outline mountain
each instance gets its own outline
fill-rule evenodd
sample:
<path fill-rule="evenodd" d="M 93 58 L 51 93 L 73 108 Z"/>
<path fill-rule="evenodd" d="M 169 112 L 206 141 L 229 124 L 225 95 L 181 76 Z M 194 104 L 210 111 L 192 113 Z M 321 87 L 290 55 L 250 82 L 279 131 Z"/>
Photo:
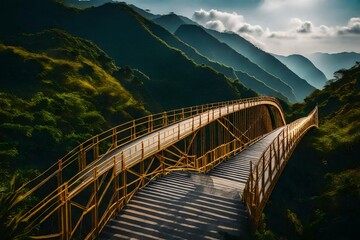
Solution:
<path fill-rule="evenodd" d="M 325 75 L 328 79 L 332 79 L 334 78 L 334 74 L 337 70 L 342 69 L 346 69 L 352 67 L 356 62 L 360 61 L 360 53 L 350 52 L 343 52 L 339 53 L 335 53 L 331 54 L 325 53 L 313 53 L 315 54 L 306 55 L 306 57 L 312 61 L 316 67 L 320 69 Z"/>
<path fill-rule="evenodd" d="M 195 49 L 182 41 L 177 37 L 169 32 L 165 29 L 157 24 L 155 24 L 151 21 L 147 21 L 146 25 L 151 31 L 154 34 L 162 40 L 169 46 L 179 50 L 183 52 L 186 56 L 195 62 L 196 64 L 209 66 L 215 70 L 223 74 L 227 77 L 232 80 L 236 80 L 237 77 L 233 68 L 224 65 L 217 62 L 212 61 L 202 55 Z"/>
<path fill-rule="evenodd" d="M 161 15 L 151 13 L 150 10 L 144 10 L 132 4 L 127 5 L 134 10 L 136 12 L 145 18 L 149 20 L 152 20 L 161 16 Z"/>
<path fill-rule="evenodd" d="M 172 33 L 176 33 L 175 32 L 180 26 L 185 24 L 198 25 L 198 24 L 191 20 L 185 17 L 177 15 L 175 13 L 171 13 L 167 15 L 163 15 L 160 17 L 153 19 L 153 21 L 165 28 Z"/>
<path fill-rule="evenodd" d="M 210 34 L 216 38 L 220 41 L 226 44 L 256 64 L 269 73 L 278 78 L 282 81 L 290 86 L 294 91 L 298 101 L 301 101 L 312 92 L 316 89 L 306 81 L 298 76 L 281 62 L 273 56 L 257 47 L 237 34 L 230 32 L 221 33 L 213 30 L 205 30 Z"/>
<path fill-rule="evenodd" d="M 245 86 L 257 92 L 261 95 L 268 96 L 273 96 L 288 102 L 288 98 L 278 91 L 275 90 L 267 85 L 263 82 L 251 76 L 244 72 L 239 71 L 235 71 L 236 75 L 241 83 Z"/>
<path fill-rule="evenodd" d="M 238 71 L 235 72 L 233 68 L 224 65 L 217 62 L 212 61 L 202 55 L 196 50 L 181 40 L 158 25 L 148 21 L 147 26 L 153 33 L 164 41 L 170 46 L 178 49 L 182 51 L 188 57 L 196 63 L 206 65 L 223 74 L 234 81 L 240 79 L 240 82 L 247 87 L 252 89 L 262 95 L 273 96 L 277 97 L 283 100 L 288 101 L 287 97 L 275 90 L 271 88 L 255 78 L 248 75 L 248 74 Z"/>
<path fill-rule="evenodd" d="M 1 18 L 7 21 L 1 21 L 0 36 L 12 35 L 18 32 L 31 32 L 52 27 L 64 29 L 72 34 L 92 41 L 108 54 L 119 65 L 127 65 L 140 70 L 152 80 L 144 82 L 144 87 L 151 93 L 152 97 L 166 109 L 170 109 L 210 102 L 240 98 L 257 95 L 254 92 L 250 93 L 246 88 L 241 89 L 239 85 L 234 86 L 232 82 L 223 75 L 206 66 L 198 66 L 182 52 L 169 46 L 152 32 L 147 26 L 149 21 L 138 14 L 126 4 L 107 4 L 94 8 L 90 8 L 80 11 L 64 7 L 54 2 L 37 0 L 31 1 L 20 0 L 8 1 L 8 6 L 5 11 L 1 8 Z M 31 24 L 27 19 L 32 19 Z"/>
<path fill-rule="evenodd" d="M 301 55 L 295 54 L 284 57 L 286 56 L 274 55 L 277 59 L 278 59 L 284 64 L 291 70 L 295 73 L 302 78 L 307 80 L 312 86 L 314 86 L 319 89 L 323 88 L 327 81 L 327 79 L 323 72 L 320 71 L 310 60 L 303 56 Z"/>
<path fill-rule="evenodd" d="M 182 25 L 186 24 L 180 17 L 173 13 L 170 14 L 161 16 L 161 17 L 153 19 L 153 21 L 165 28 L 172 33 L 173 33 Z"/>
<path fill-rule="evenodd" d="M 297 100 L 291 87 L 286 84 L 279 79 L 268 73 L 245 57 L 238 53 L 226 44 L 222 43 L 212 36 L 205 31 L 202 27 L 191 25 L 182 25 L 175 33 L 181 40 L 188 44 L 192 46 L 202 54 L 210 59 L 224 64 L 228 66 L 232 67 L 236 70 L 244 72 L 251 76 L 252 76 L 263 82 L 267 85 L 285 95 L 289 100 L 293 102 Z"/>
<path fill-rule="evenodd" d="M 147 77 L 133 69 L 117 67 L 112 59 L 91 42 L 71 35 L 61 30 L 53 29 L 37 33 L 12 36 L 2 40 L 0 46 L 0 169 L 16 168 L 22 165 L 32 168 L 37 167 L 47 167 L 50 161 L 57 159 L 82 141 L 117 124 L 149 114 L 142 101 L 135 96 L 129 89 L 142 89 L 143 81 L 148 81 Z"/>
<path fill-rule="evenodd" d="M 273 239 L 354 239 L 358 234 L 359 219 L 360 209 L 357 205 L 360 201 L 360 167 L 359 156 L 360 134 L 360 65 L 358 64 L 347 70 L 340 70 L 341 77 L 325 86 L 323 90 L 317 90 L 306 99 L 304 104 L 300 104 L 292 107 L 291 112 L 297 112 L 299 116 L 307 113 L 317 104 L 319 108 L 319 129 L 312 129 L 299 144 L 281 175 L 265 209 L 267 229 L 262 234 L 269 236 L 271 232 L 276 235 Z"/>
<path fill-rule="evenodd" d="M 56 0 L 66 5 L 71 7 L 82 8 L 95 7 L 100 6 L 106 3 L 113 2 L 112 0 Z"/>

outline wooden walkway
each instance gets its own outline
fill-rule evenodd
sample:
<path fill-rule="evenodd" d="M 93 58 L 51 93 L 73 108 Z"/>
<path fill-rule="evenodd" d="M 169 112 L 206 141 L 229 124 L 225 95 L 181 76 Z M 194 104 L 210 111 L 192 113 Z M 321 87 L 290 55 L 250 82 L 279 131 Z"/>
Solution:
<path fill-rule="evenodd" d="M 240 236 L 246 233 L 250 223 L 245 205 L 240 199 L 250 172 L 250 161 L 256 162 L 271 142 L 281 131 L 283 127 L 274 131 L 244 151 L 222 163 L 210 172 L 206 174 L 183 172 L 174 172 L 158 179 L 139 191 L 127 206 L 119 213 L 115 219 L 108 221 L 99 239 L 221 239 L 227 235 Z"/>

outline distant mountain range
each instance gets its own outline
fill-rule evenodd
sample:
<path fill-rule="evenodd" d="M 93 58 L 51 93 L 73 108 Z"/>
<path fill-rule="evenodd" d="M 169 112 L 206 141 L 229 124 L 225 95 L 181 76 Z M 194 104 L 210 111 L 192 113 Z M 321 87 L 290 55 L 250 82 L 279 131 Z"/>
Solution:
<path fill-rule="evenodd" d="M 210 59 L 220 62 L 235 69 L 240 71 L 245 72 L 249 75 L 254 77 L 258 79 L 274 89 L 284 94 L 290 101 L 294 101 L 301 100 L 296 98 L 293 90 L 290 86 L 283 82 L 278 78 L 270 74 L 251 61 L 247 58 L 238 53 L 233 49 L 227 45 L 221 42 L 206 32 L 202 27 L 193 25 L 182 25 L 175 33 L 181 40 L 187 43 L 192 46 L 196 49 L 202 54 L 206 56 Z"/>
<path fill-rule="evenodd" d="M 308 55 L 305 56 L 310 59 L 314 64 L 314 65 L 322 71 L 328 79 L 333 79 L 334 77 L 334 72 L 335 72 L 341 69 L 347 69 L 355 65 L 355 63 L 360 61 L 360 53 L 350 52 L 344 52 L 340 53 L 335 53 L 331 54 L 325 53 L 316 53 Z"/>
<path fill-rule="evenodd" d="M 305 97 L 316 89 L 312 86 L 305 80 L 301 78 L 290 69 L 272 55 L 258 48 L 248 41 L 243 38 L 237 34 L 230 32 L 221 33 L 213 30 L 207 30 L 208 34 L 209 33 L 220 41 L 226 44 L 250 60 L 269 73 L 278 78 L 283 82 L 289 85 L 294 91 L 298 101 L 302 101 Z"/>
<path fill-rule="evenodd" d="M 328 80 L 322 71 L 319 70 L 310 60 L 303 56 L 301 55 L 295 54 L 287 56 L 273 55 L 278 59 L 290 69 L 295 73 L 302 78 L 307 80 L 312 86 L 314 86 L 319 89 L 322 89 Z"/>

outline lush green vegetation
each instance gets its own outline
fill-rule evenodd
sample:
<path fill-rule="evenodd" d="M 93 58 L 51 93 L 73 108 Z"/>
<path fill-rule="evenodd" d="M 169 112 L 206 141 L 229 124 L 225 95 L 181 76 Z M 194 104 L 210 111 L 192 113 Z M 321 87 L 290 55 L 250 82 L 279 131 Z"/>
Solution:
<path fill-rule="evenodd" d="M 120 68 L 101 50 L 91 42 L 73 36 L 63 31 L 54 29 L 32 34 L 24 34 L 5 38 L 0 44 L 0 171 L 1 175 L 0 184 L 0 227 L 2 234 L 1 239 L 21 239 L 26 236 L 30 229 L 17 221 L 18 215 L 31 203 L 32 199 L 21 201 L 22 195 L 14 190 L 23 182 L 33 177 L 42 169 L 47 167 L 81 142 L 92 136 L 117 124 L 148 114 L 140 98 L 136 97 L 143 86 L 143 81 L 149 81 L 148 77 L 139 72 L 128 67 Z M 16 179 L 12 177 L 15 173 L 18 177 Z"/>
<path fill-rule="evenodd" d="M 129 86 L 142 84 L 141 75 L 135 76 L 130 68 L 117 68 L 111 59 L 91 42 L 74 37 L 60 30 L 49 30 L 39 33 L 22 35 L 4 40 L 0 47 L 0 90 L 0 149 L 1 169 L 9 169 L 13 171 L 20 167 L 45 167 L 74 147 L 80 142 L 116 124 L 144 115 L 148 113 L 141 102 L 136 99 L 121 83 Z"/>
<path fill-rule="evenodd" d="M 180 50 L 171 47 L 167 44 L 149 27 L 152 23 L 137 13 L 124 3 L 112 4 L 106 4 L 100 7 L 81 10 L 67 8 L 52 1 L 35 0 L 31 1 L 19 0 L 12 1 L 6 0 L 8 7 L 6 11 L 0 9 L 0 27 L 0 34 L 5 36 L 17 33 L 32 32 L 55 27 L 63 29 L 72 34 L 92 41 L 108 54 L 119 65 L 128 65 L 144 72 L 152 80 L 144 82 L 144 88 L 150 93 L 150 97 L 167 109 L 171 109 L 204 103 L 235 99 L 248 96 L 247 94 L 240 92 L 228 78 L 209 67 L 196 64 Z M 197 94 L 200 88 L 204 94 Z M 11 22 L 11 28 L 6 22 Z M 28 19 L 32 19 L 30 25 Z M 253 91 L 252 96 L 257 95 Z"/>
<path fill-rule="evenodd" d="M 291 239 L 353 239 L 357 237 L 358 231 L 360 209 L 358 205 L 360 201 L 360 167 L 358 146 L 360 146 L 360 67 L 358 63 L 354 68 L 337 72 L 339 78 L 329 84 L 321 91 L 316 91 L 306 99 L 306 104 L 296 105 L 291 109 L 297 113 L 291 117 L 296 117 L 308 111 L 318 103 L 320 113 L 320 129 L 312 130 L 304 138 L 294 153 L 278 182 L 265 211 L 267 219 L 267 228 L 262 230 L 258 235 L 260 239 L 266 235 L 274 238 Z"/>

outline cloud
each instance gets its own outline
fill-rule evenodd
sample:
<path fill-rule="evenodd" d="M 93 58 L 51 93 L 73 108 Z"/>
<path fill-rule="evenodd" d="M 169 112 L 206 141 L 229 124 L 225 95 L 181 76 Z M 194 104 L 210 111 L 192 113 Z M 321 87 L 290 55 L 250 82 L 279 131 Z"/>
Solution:
<path fill-rule="evenodd" d="M 297 30 L 298 33 L 311 33 L 312 31 L 313 26 L 311 22 L 309 21 L 307 21 L 303 23 Z"/>
<path fill-rule="evenodd" d="M 252 24 L 246 20 L 243 16 L 235 12 L 224 12 L 212 9 L 208 11 L 202 9 L 193 13 L 193 20 L 207 28 L 213 29 L 223 33 L 227 31 L 236 33 L 263 50 L 281 54 L 321 52 L 348 51 L 360 51 L 356 38 L 360 37 L 360 17 L 351 18 L 345 26 L 341 26 L 315 25 L 312 21 L 299 18 L 291 18 L 281 24 L 282 28 L 274 30 L 264 26 Z M 283 5 L 286 0 L 274 0 L 274 4 Z M 301 1 L 290 0 L 290 4 L 294 6 Z"/>
<path fill-rule="evenodd" d="M 246 33 L 261 36 L 264 32 L 263 28 L 258 25 L 253 25 L 246 23 L 244 17 L 240 15 L 235 12 L 232 13 L 224 12 L 212 9 L 213 10 L 207 11 L 202 9 L 197 11 L 193 14 L 193 19 L 204 26 L 216 30 L 221 31 L 221 32 L 226 30 L 242 34 L 242 33 Z"/>
<path fill-rule="evenodd" d="M 214 20 L 216 21 L 209 21 L 205 23 L 205 27 L 211 29 L 221 32 L 225 31 L 226 29 L 226 28 L 223 23 L 219 20 Z"/>
<path fill-rule="evenodd" d="M 213 9 L 209 11 L 206 11 L 202 9 L 194 12 L 193 19 L 198 22 L 202 24 L 206 24 L 211 21 L 220 21 L 228 30 L 238 28 L 244 23 L 244 17 L 234 12 L 233 13 L 223 12 L 216 10 Z"/>
<path fill-rule="evenodd" d="M 302 38 L 315 38 L 317 39 L 334 35 L 335 32 L 334 27 L 329 27 L 325 25 L 315 26 L 312 22 L 308 20 L 304 21 L 298 18 L 292 18 L 289 22 L 289 28 L 285 30 L 281 31 L 277 31 L 271 32 L 268 35 L 269 39 L 270 38 L 289 39 Z"/>
<path fill-rule="evenodd" d="M 257 25 L 255 25 L 253 26 L 247 23 L 243 24 L 237 31 L 237 32 L 242 33 L 251 33 L 257 35 L 262 35 L 264 32 L 263 28 L 261 26 Z"/>
<path fill-rule="evenodd" d="M 338 34 L 342 35 L 345 34 L 360 34 L 360 18 L 351 18 L 348 23 L 347 26 L 340 27 L 338 31 Z"/>

